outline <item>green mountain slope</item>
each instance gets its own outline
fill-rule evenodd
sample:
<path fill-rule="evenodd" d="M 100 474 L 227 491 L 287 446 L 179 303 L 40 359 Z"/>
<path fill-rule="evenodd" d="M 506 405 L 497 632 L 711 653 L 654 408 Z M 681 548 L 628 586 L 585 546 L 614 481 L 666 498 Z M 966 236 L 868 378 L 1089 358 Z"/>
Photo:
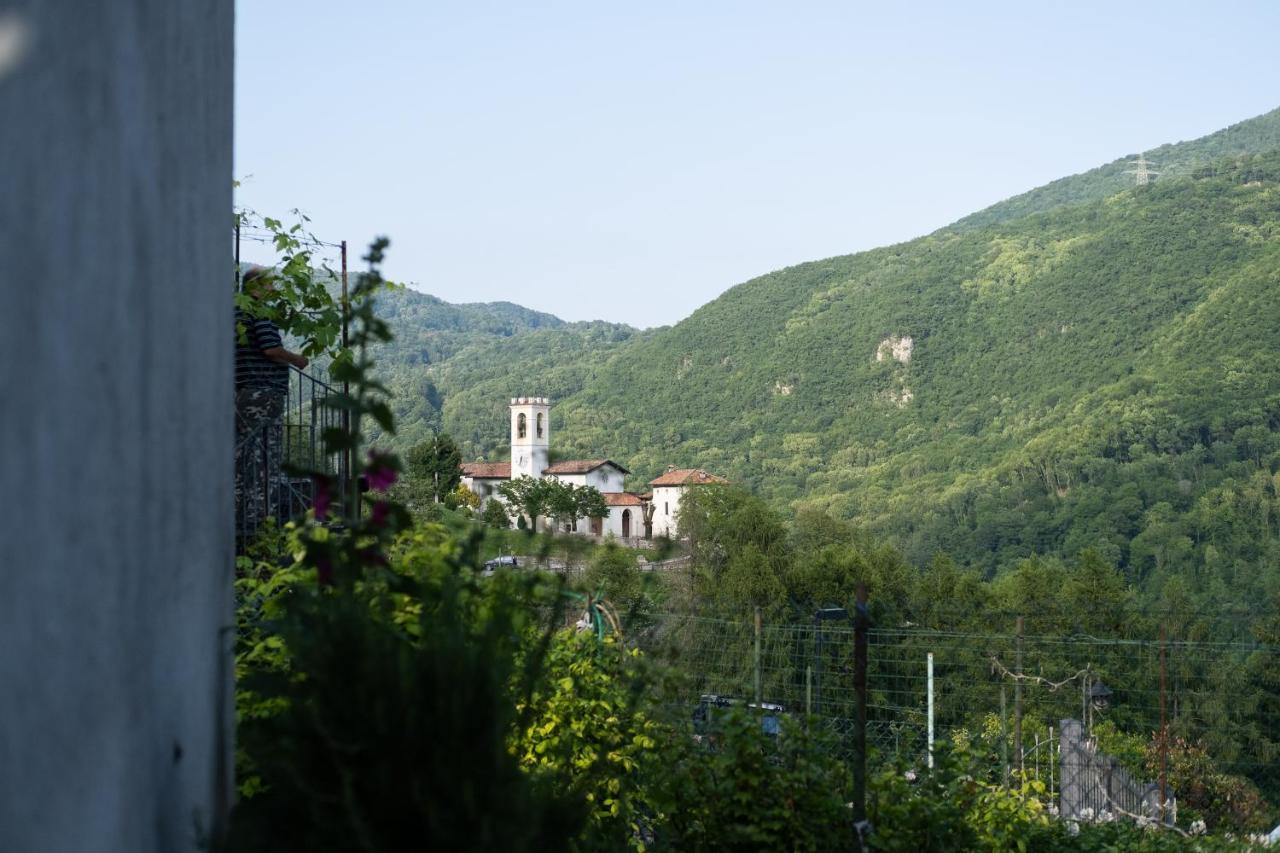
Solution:
<path fill-rule="evenodd" d="M 1134 176 L 1130 173 L 1136 153 L 1080 174 L 1062 178 L 974 213 L 956 222 L 952 229 L 975 228 L 1007 221 L 1062 206 L 1098 200 L 1126 189 L 1134 184 Z M 1280 148 L 1280 108 L 1195 140 L 1168 144 L 1144 153 L 1150 164 L 1149 168 L 1159 171 L 1164 179 L 1184 177 L 1208 162 Z"/>
<path fill-rule="evenodd" d="M 528 392 L 529 377 L 537 377 L 538 393 L 565 399 L 578 391 L 594 374 L 595 366 L 620 346 L 643 333 L 624 325 L 599 322 L 568 323 L 557 317 L 509 303 L 452 304 L 418 291 L 402 289 L 379 296 L 379 313 L 392 326 L 396 340 L 375 352 L 379 369 L 397 401 L 398 445 L 409 446 L 446 424 L 470 458 L 481 458 L 505 447 L 506 400 Z"/>
<path fill-rule="evenodd" d="M 995 571 L 1031 554 L 1072 555 L 1092 547 L 1156 590 L 1172 578 L 1226 588 L 1280 561 L 1280 434 L 1280 110 L 1210 136 L 1148 154 L 1166 174 L 1150 186 L 1134 187 L 1121 162 L 1041 188 L 913 242 L 781 270 L 737 286 L 674 327 L 641 332 L 607 324 L 526 323 L 504 335 L 479 329 L 421 331 L 395 322 L 400 339 L 385 364 L 400 404 L 406 444 L 438 425 L 456 435 L 470 458 L 504 458 L 506 398 L 526 393 L 553 397 L 553 448 L 565 456 L 610 456 L 633 468 L 637 486 L 669 464 L 704 466 L 749 486 L 779 506 L 820 508 L 861 522 L 922 564 L 941 550 L 963 562 Z M 1246 153 L 1205 164 L 1202 159 L 1240 150 Z"/>
<path fill-rule="evenodd" d="M 939 550 L 992 569 L 1032 553 L 1070 553 L 1093 546 L 1138 575 L 1169 569 L 1171 561 L 1203 563 L 1212 536 L 1191 521 L 1204 501 L 1231 500 L 1253 488 L 1255 536 L 1238 527 L 1218 534 L 1220 539 L 1270 546 L 1275 533 L 1273 473 L 1280 459 L 1280 153 L 1236 160 L 1096 201 L 987 227 L 942 231 L 911 243 L 794 267 L 738 286 L 676 326 L 633 342 L 601 366 L 583 389 L 555 409 L 559 438 L 567 453 L 607 453 L 649 476 L 668 463 L 704 466 L 744 483 L 777 502 L 824 507 L 890 537 L 920 562 Z"/>

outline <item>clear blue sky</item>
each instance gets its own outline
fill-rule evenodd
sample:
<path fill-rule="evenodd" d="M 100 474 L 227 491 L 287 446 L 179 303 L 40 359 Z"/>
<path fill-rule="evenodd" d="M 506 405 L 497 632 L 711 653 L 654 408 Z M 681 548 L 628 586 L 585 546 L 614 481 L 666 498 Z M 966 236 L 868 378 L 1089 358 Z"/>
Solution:
<path fill-rule="evenodd" d="M 453 302 L 508 300 L 574 320 L 604 319 L 644 326 L 674 323 L 736 283 L 787 265 L 910 239 L 1018 192 L 1146 148 L 1199 136 L 1280 105 L 1280 2 L 979 3 L 729 2 L 465 2 L 242 0 L 237 5 L 236 171 L 239 203 L 269 214 L 301 207 L 319 237 L 361 245 L 382 232 L 393 240 L 386 272 L 393 278 Z"/>

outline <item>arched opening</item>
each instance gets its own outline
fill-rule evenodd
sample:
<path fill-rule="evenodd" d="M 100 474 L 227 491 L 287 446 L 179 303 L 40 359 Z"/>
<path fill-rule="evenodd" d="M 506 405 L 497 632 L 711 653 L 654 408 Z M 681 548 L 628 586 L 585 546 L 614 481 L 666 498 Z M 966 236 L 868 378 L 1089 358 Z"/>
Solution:
<path fill-rule="evenodd" d="M 536 436 L 541 439 L 544 436 L 543 413 L 538 413 L 536 417 Z"/>
<path fill-rule="evenodd" d="M 527 418 L 524 413 L 520 413 L 517 418 L 517 437 L 522 439 L 527 436 Z"/>
<path fill-rule="evenodd" d="M 591 531 L 592 535 L 597 536 L 603 535 L 603 519 L 594 517 L 591 520 Z"/>
<path fill-rule="evenodd" d="M 622 538 L 630 538 L 631 534 L 631 513 L 629 509 L 623 511 L 621 520 L 622 526 Z"/>

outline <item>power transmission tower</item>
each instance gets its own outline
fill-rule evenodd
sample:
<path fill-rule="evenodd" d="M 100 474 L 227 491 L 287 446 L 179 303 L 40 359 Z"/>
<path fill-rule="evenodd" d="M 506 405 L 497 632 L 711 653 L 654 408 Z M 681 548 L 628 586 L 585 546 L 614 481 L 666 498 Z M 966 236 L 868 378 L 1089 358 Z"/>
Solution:
<path fill-rule="evenodd" d="M 1144 153 L 1140 153 L 1136 161 L 1130 161 L 1135 168 L 1126 170 L 1125 174 L 1131 174 L 1135 176 L 1136 184 L 1140 186 L 1149 184 L 1152 178 L 1161 174 L 1161 172 L 1150 169 L 1149 164 L 1145 157 Z"/>

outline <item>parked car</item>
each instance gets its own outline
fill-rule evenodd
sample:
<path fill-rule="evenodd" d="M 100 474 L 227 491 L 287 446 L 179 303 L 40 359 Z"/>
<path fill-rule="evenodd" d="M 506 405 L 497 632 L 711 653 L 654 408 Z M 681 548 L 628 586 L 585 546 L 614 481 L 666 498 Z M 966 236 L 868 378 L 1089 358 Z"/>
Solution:
<path fill-rule="evenodd" d="M 695 736 L 699 741 L 711 731 L 717 713 L 732 707 L 741 705 L 759 711 L 762 731 L 767 735 L 775 738 L 780 734 L 782 725 L 781 721 L 786 712 L 783 705 L 764 702 L 758 704 L 754 702 L 746 702 L 738 698 L 713 694 L 703 694 L 693 713 Z"/>
<path fill-rule="evenodd" d="M 482 575 L 492 575 L 497 569 L 505 567 L 518 568 L 519 564 L 516 555 L 502 555 L 484 562 Z"/>

